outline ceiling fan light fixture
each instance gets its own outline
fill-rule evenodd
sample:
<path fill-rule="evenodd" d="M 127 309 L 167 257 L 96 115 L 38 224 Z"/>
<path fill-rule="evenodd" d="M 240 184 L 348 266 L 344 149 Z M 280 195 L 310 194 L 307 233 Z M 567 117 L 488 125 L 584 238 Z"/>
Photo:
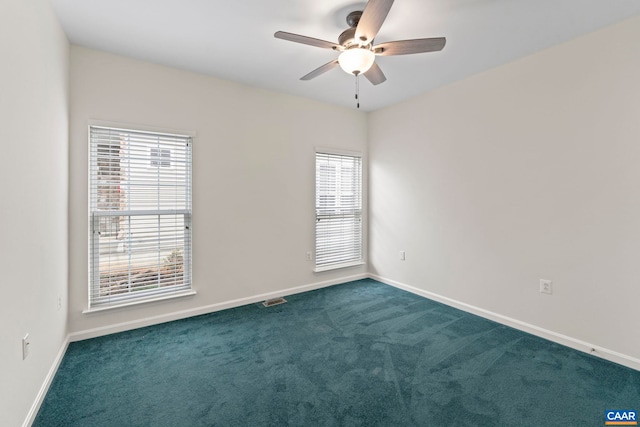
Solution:
<path fill-rule="evenodd" d="M 367 72 L 373 64 L 375 59 L 375 55 L 371 50 L 359 47 L 355 47 L 344 51 L 340 54 L 338 60 L 339 64 L 344 71 L 350 74 L 356 75 L 359 74 L 363 74 Z"/>

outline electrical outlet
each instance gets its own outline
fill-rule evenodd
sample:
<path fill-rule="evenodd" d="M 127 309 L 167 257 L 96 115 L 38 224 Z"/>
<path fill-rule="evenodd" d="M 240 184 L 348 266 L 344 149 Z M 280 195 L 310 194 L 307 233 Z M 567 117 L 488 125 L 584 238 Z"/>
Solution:
<path fill-rule="evenodd" d="M 405 251 L 400 251 L 399 255 L 399 259 L 403 261 L 407 260 L 406 259 L 406 256 Z"/>
<path fill-rule="evenodd" d="M 306 252 L 306 259 L 307 261 L 311 261 L 313 260 L 313 256 L 311 251 L 307 251 L 309 252 Z"/>
<path fill-rule="evenodd" d="M 29 334 L 27 333 L 22 339 L 22 350 L 23 360 L 25 360 L 29 354 L 29 350 L 30 342 Z"/>
<path fill-rule="evenodd" d="M 543 293 L 551 295 L 552 293 L 552 281 L 550 280 L 540 279 L 540 293 Z"/>

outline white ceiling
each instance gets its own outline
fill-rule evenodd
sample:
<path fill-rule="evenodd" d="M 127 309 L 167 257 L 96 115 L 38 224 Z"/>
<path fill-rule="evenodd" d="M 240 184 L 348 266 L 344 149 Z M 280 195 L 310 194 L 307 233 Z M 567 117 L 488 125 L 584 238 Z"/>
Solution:
<path fill-rule="evenodd" d="M 306 97 L 354 109 L 355 78 L 337 68 L 310 81 L 299 81 L 300 77 L 336 57 L 336 52 L 273 38 L 273 33 L 280 30 L 336 42 L 339 34 L 347 27 L 345 17 L 349 11 L 362 9 L 365 3 L 345 0 L 51 0 L 71 43 L 218 77 L 253 86 Z M 360 82 L 361 110 L 372 111 L 574 38 L 640 13 L 640 0 L 396 0 L 376 39 L 376 43 L 394 40 L 446 36 L 447 43 L 443 51 L 416 55 L 381 57 L 375 59 L 389 79 L 375 87 L 364 79 Z"/>

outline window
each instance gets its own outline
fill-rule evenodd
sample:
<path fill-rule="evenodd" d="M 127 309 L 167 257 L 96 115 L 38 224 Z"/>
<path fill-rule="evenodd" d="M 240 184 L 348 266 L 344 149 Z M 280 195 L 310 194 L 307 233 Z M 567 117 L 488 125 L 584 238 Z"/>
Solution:
<path fill-rule="evenodd" d="M 317 152 L 316 157 L 316 271 L 324 270 L 363 263 L 362 247 L 362 177 L 361 156 L 345 155 Z"/>
<path fill-rule="evenodd" d="M 191 290 L 191 154 L 192 138 L 187 136 L 96 126 L 89 126 L 90 150 L 90 199 L 89 203 L 90 225 L 90 278 L 89 307 L 113 305 L 183 293 Z"/>

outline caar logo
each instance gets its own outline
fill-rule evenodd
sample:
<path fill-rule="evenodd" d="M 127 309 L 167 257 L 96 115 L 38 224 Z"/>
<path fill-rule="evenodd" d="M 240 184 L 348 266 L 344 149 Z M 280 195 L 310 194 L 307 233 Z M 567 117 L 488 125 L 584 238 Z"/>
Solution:
<path fill-rule="evenodd" d="M 610 426 L 637 426 L 638 424 L 637 411 L 633 410 L 606 410 L 605 413 L 605 425 Z"/>

